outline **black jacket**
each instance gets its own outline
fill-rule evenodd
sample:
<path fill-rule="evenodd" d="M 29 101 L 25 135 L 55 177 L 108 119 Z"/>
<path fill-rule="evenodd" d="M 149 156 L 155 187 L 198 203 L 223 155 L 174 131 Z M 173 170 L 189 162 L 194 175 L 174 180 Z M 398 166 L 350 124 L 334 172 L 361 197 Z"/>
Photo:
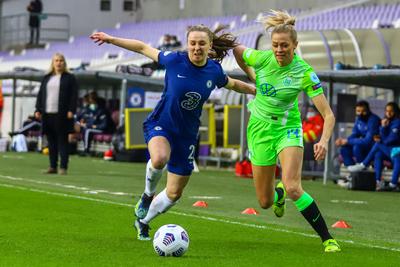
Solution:
<path fill-rule="evenodd" d="M 69 112 L 76 113 L 77 102 L 78 86 L 75 76 L 72 74 L 66 72 L 61 75 L 58 107 L 57 120 L 60 125 L 56 125 L 62 130 L 70 131 L 73 123 L 73 119 L 67 119 L 67 113 Z M 52 74 L 46 74 L 41 83 L 39 92 L 37 97 L 36 106 L 36 111 L 38 111 L 42 114 L 43 118 L 43 132 L 46 133 L 47 126 L 46 123 L 46 116 L 45 112 L 46 108 L 46 98 L 47 84 Z"/>
<path fill-rule="evenodd" d="M 32 27 L 39 27 L 40 25 L 40 14 L 42 11 L 42 4 L 40 0 L 34 0 L 36 1 L 31 1 L 27 9 L 30 13 L 29 20 L 29 26 Z"/>

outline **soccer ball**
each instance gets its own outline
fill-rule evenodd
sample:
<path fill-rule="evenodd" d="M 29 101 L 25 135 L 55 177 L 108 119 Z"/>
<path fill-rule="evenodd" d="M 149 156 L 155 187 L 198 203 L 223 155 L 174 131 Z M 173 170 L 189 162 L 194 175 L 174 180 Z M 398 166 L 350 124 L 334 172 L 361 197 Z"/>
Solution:
<path fill-rule="evenodd" d="M 153 242 L 153 246 L 156 253 L 160 256 L 170 256 L 179 257 L 183 255 L 187 251 L 189 244 L 189 238 L 187 233 L 181 226 L 173 224 L 169 224 L 160 227 L 157 231 L 154 236 Z"/>

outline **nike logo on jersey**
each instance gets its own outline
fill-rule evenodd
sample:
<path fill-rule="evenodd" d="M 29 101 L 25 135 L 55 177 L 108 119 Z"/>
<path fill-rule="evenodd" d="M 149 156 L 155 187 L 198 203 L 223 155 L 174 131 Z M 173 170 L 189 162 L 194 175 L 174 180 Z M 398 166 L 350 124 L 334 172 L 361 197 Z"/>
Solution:
<path fill-rule="evenodd" d="M 185 78 L 187 77 L 179 74 L 176 76 L 179 78 Z"/>

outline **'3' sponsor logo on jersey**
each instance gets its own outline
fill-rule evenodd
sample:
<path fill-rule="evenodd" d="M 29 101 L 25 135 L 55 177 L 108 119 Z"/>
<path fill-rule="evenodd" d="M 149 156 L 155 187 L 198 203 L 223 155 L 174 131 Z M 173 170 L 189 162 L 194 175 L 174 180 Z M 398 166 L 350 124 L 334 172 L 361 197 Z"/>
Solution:
<path fill-rule="evenodd" d="M 187 92 L 185 95 L 186 99 L 181 102 L 181 107 L 187 110 L 194 110 L 199 104 L 201 99 L 201 95 L 199 93 L 195 92 Z"/>

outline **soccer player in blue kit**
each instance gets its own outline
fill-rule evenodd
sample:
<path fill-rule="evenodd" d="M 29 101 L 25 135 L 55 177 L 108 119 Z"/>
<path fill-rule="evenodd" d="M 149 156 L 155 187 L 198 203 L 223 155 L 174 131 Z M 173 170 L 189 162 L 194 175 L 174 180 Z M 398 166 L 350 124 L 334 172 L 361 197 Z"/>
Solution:
<path fill-rule="evenodd" d="M 166 70 L 164 91 L 158 104 L 145 121 L 143 125 L 145 139 L 151 156 L 146 168 L 145 189 L 135 209 L 135 214 L 137 218 L 135 222 L 139 240 L 150 240 L 149 231 L 149 224 L 155 217 L 171 208 L 180 198 L 192 172 L 196 141 L 200 123 L 200 118 L 204 102 L 208 99 L 211 92 L 215 87 L 223 87 L 242 93 L 255 94 L 255 87 L 226 75 L 219 62 L 227 55 L 228 50 L 236 46 L 236 38 L 229 33 L 221 33 L 222 27 L 217 28 L 214 32 L 204 25 L 190 26 L 187 32 L 187 52 L 160 51 L 138 40 L 117 38 L 101 32 L 94 33 L 90 36 L 97 44 L 109 43 L 141 54 L 155 61 L 164 66 Z M 168 171 L 166 188 L 153 199 L 157 184 L 161 177 L 166 164 Z"/>

